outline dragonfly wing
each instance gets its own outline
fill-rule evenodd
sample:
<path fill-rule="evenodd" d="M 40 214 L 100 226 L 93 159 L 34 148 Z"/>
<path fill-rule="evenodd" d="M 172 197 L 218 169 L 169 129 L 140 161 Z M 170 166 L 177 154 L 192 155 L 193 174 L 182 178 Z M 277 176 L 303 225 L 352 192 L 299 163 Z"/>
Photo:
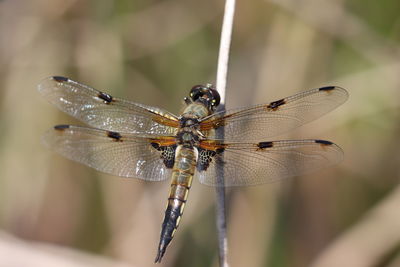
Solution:
<path fill-rule="evenodd" d="M 161 109 L 150 107 L 125 100 L 112 97 L 110 95 L 64 77 L 54 76 L 43 80 L 38 86 L 39 92 L 51 103 L 63 111 L 85 123 L 93 127 L 105 130 L 119 132 L 143 134 L 170 135 L 174 135 L 179 124 L 178 120 L 175 115 Z"/>
<path fill-rule="evenodd" d="M 242 108 L 230 110 L 223 113 L 216 113 L 202 120 L 200 124 L 201 130 L 206 133 L 220 127 L 224 127 L 224 139 L 228 142 L 239 142 L 244 140 L 255 141 L 263 140 L 289 131 L 304 124 L 314 120 L 336 108 L 347 100 L 348 94 L 346 90 L 342 88 L 333 86 L 329 86 L 310 90 L 266 104 L 257 105 L 249 108 Z"/>
<path fill-rule="evenodd" d="M 199 158 L 197 168 L 197 174 L 201 183 L 211 186 L 249 186 L 273 182 L 280 179 L 288 177 L 306 174 L 340 162 L 343 158 L 343 152 L 341 148 L 331 142 L 322 140 L 295 140 L 252 143 L 239 143 L 225 144 L 216 140 L 208 140 L 200 143 L 199 152 Z M 221 168 L 216 168 L 216 162 L 220 163 Z M 223 181 L 218 180 L 216 177 L 224 177 Z"/>
<path fill-rule="evenodd" d="M 118 176 L 127 177 L 134 177 L 149 181 L 159 181 L 167 179 L 171 175 L 175 152 L 175 137 L 164 137 L 157 138 L 150 136 L 140 136 L 131 134 L 125 135 L 114 132 L 90 128 L 66 125 L 59 125 L 47 131 L 43 137 L 43 142 L 53 150 L 70 159 L 84 164 L 102 172 Z"/>

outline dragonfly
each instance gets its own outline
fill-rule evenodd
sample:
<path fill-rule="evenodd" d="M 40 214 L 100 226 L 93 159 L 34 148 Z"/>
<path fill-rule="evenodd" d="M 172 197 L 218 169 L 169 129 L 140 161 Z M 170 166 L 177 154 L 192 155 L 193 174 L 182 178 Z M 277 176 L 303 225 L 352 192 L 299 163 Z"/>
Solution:
<path fill-rule="evenodd" d="M 269 141 L 269 138 L 282 134 L 314 120 L 336 108 L 347 100 L 348 92 L 341 87 L 330 86 L 313 89 L 271 102 L 247 107 L 219 111 L 220 97 L 217 91 L 211 84 L 194 86 L 190 91 L 189 96 L 184 98 L 184 109 L 181 115 L 177 116 L 160 108 L 145 105 L 114 97 L 109 94 L 61 76 L 55 76 L 44 79 L 37 87 L 42 96 L 62 111 L 90 126 L 56 125 L 43 135 L 43 142 L 54 151 L 74 161 L 82 163 L 99 171 L 117 176 L 138 178 L 150 182 L 171 179 L 167 205 L 162 225 L 155 263 L 160 262 L 180 223 L 194 176 L 203 184 L 215 187 L 250 186 L 272 182 L 287 177 L 303 175 L 339 163 L 343 158 L 343 150 L 332 142 L 318 139 Z"/>

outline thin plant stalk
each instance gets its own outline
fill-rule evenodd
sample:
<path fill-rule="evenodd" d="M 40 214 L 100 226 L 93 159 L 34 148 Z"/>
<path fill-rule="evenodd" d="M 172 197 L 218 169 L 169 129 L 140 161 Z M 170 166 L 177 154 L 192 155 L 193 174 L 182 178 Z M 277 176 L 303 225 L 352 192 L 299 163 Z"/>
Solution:
<path fill-rule="evenodd" d="M 225 111 L 225 93 L 226 89 L 229 55 L 231 40 L 235 7 L 235 0 L 226 0 L 223 23 L 221 33 L 220 47 L 218 61 L 217 77 L 216 82 L 216 87 L 221 97 L 221 102 L 219 111 Z M 216 220 L 218 237 L 219 255 L 219 265 L 222 267 L 229 267 L 227 256 L 228 248 L 226 222 L 226 206 L 224 182 L 225 177 L 224 177 L 222 161 L 221 159 L 216 162 L 219 175 L 217 177 L 219 186 L 216 189 Z M 216 136 L 219 140 L 224 138 L 224 131 L 222 127 L 216 130 Z"/>

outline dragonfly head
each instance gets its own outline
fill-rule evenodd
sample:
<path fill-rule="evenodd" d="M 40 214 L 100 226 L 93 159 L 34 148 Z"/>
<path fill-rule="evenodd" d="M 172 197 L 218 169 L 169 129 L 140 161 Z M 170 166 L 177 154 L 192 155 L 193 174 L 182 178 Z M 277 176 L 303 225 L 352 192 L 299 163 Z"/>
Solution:
<path fill-rule="evenodd" d="M 193 87 L 192 88 L 189 95 L 192 101 L 195 102 L 200 102 L 204 104 L 208 109 L 214 111 L 216 108 L 220 103 L 220 96 L 218 92 L 213 86 L 212 84 L 208 84 L 206 85 L 197 85 Z"/>

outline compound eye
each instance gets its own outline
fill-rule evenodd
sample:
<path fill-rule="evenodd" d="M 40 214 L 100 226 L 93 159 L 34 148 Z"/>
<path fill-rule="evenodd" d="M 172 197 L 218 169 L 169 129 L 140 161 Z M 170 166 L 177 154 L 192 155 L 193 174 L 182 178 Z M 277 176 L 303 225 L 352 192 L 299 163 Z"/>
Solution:
<path fill-rule="evenodd" d="M 213 89 L 211 89 L 212 97 L 213 98 L 212 103 L 213 106 L 218 106 L 220 104 L 220 100 L 221 100 L 220 96 L 217 90 Z"/>
<path fill-rule="evenodd" d="M 193 86 L 190 92 L 190 96 L 193 101 L 195 101 L 204 95 L 204 86 L 202 85 L 195 85 L 197 86 Z"/>

